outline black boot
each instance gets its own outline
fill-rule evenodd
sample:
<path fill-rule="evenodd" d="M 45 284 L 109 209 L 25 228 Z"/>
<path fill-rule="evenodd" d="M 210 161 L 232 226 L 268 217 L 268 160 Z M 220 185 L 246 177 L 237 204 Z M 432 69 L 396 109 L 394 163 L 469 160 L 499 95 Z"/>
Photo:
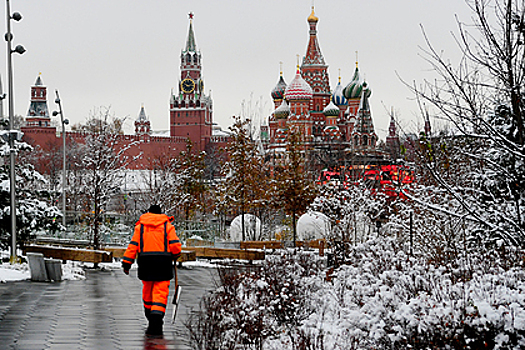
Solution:
<path fill-rule="evenodd" d="M 146 317 L 149 322 L 151 310 L 146 308 L 144 308 L 145 317 Z"/>
<path fill-rule="evenodd" d="M 149 321 L 149 325 L 146 331 L 146 335 L 151 336 L 157 337 L 161 337 L 163 334 L 163 316 L 165 315 L 157 314 L 150 314 Z"/>

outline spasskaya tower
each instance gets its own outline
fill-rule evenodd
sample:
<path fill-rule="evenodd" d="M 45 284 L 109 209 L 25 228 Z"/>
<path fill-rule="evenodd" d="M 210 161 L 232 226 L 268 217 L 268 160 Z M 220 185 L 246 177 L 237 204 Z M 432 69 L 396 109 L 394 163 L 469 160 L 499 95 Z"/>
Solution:
<path fill-rule="evenodd" d="M 212 116 L 213 105 L 211 96 L 205 94 L 204 89 L 204 81 L 202 77 L 201 53 L 197 50 L 193 26 L 193 13 L 189 13 L 189 21 L 190 19 L 188 35 L 185 48 L 181 51 L 180 60 L 180 76 L 177 95 L 172 90 L 170 101 L 170 136 L 189 138 L 193 144 L 194 150 L 204 151 L 209 143 L 212 134 L 213 114 Z"/>

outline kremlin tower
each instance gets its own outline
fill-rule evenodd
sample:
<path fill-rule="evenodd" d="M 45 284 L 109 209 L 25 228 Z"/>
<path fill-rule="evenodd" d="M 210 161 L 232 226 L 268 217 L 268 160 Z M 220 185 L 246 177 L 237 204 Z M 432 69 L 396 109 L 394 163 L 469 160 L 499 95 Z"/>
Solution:
<path fill-rule="evenodd" d="M 151 127 L 150 122 L 147 117 L 145 113 L 144 106 L 142 106 L 137 119 L 134 124 L 135 124 L 135 134 L 138 135 L 150 135 L 151 131 Z"/>
<path fill-rule="evenodd" d="M 195 150 L 204 151 L 209 143 L 212 136 L 213 125 L 212 114 L 212 101 L 211 96 L 207 96 L 204 91 L 204 81 L 202 77 L 201 53 L 197 49 L 192 21 L 193 19 L 193 13 L 189 14 L 190 21 L 188 34 L 185 49 L 181 50 L 180 61 L 180 78 L 178 86 L 178 91 L 175 95 L 172 90 L 170 101 L 170 135 L 173 137 L 180 137 L 189 138 L 193 144 Z"/>
<path fill-rule="evenodd" d="M 43 83 L 40 74 L 39 74 L 34 85 L 31 88 L 31 93 L 30 104 L 26 118 L 26 125 L 36 127 L 51 127 L 51 120 L 47 104 L 47 87 Z"/>

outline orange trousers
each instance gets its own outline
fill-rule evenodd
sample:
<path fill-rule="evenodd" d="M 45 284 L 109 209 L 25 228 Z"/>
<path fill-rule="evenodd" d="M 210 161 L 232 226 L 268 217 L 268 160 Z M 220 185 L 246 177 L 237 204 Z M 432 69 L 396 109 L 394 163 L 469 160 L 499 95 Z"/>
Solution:
<path fill-rule="evenodd" d="M 151 314 L 160 314 L 164 316 L 166 310 L 169 292 L 170 281 L 143 281 L 143 302 L 145 310 L 150 310 Z"/>

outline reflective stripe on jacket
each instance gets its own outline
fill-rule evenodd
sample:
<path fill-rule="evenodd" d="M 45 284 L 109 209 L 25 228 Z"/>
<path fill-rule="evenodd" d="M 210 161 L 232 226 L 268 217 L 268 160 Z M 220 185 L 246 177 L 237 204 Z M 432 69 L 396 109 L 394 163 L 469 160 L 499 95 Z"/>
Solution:
<path fill-rule="evenodd" d="M 173 261 L 179 258 L 181 251 L 181 244 L 173 226 L 169 221 L 170 219 L 167 215 L 161 214 L 145 213 L 140 218 L 135 227 L 134 234 L 123 257 L 123 261 L 132 265 L 136 257 L 139 268 L 138 273 L 139 279 L 146 281 L 165 281 L 173 278 Z"/>

